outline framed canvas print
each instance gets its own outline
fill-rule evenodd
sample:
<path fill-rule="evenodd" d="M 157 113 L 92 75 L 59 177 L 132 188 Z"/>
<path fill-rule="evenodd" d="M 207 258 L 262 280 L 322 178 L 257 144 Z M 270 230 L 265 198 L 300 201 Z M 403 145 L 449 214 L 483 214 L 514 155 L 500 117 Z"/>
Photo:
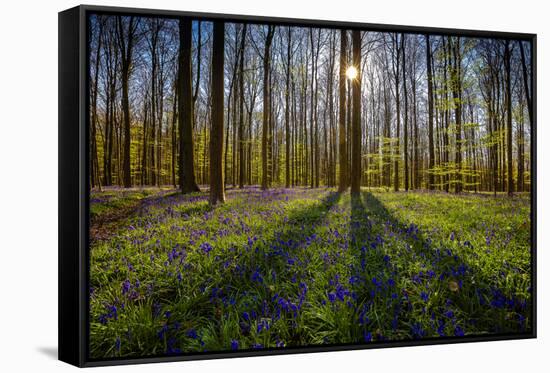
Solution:
<path fill-rule="evenodd" d="M 59 13 L 59 358 L 78 367 L 104 365 L 529 338 L 536 337 L 535 231 L 536 205 L 536 35 L 526 34 L 88 6 L 81 6 Z"/>

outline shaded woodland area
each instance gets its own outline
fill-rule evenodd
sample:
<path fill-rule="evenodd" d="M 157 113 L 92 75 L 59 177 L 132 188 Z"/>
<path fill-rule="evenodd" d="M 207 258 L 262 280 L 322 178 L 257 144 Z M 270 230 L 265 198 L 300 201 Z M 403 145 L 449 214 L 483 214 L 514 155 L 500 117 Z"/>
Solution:
<path fill-rule="evenodd" d="M 530 190 L 530 131 L 533 125 L 531 46 L 527 41 L 416 34 L 200 21 L 196 20 L 95 15 L 90 17 L 89 56 L 91 187 L 97 189 L 107 186 L 175 186 L 188 193 L 209 186 L 211 203 L 223 202 L 225 188 L 259 185 L 263 188 L 305 186 L 310 187 L 333 186 L 358 192 L 361 187 L 374 187 L 389 190 L 438 190 L 450 192 L 525 192 Z"/>

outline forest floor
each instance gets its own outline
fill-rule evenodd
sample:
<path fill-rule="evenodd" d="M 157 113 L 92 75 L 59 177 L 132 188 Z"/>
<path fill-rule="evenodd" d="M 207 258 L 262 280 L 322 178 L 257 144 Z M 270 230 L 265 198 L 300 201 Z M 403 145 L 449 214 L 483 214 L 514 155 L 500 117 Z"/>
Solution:
<path fill-rule="evenodd" d="M 172 189 L 109 189 L 91 194 L 90 350 L 92 358 L 157 355 L 184 352 L 286 347 L 325 344 L 361 343 L 375 341 L 526 332 L 531 328 L 531 288 L 530 201 L 529 194 L 515 197 L 417 192 L 399 193 L 363 190 L 358 198 L 326 188 L 315 189 L 303 188 L 262 190 L 251 186 L 242 190 L 228 190 L 226 203 L 213 209 L 209 206 L 207 192 L 183 195 Z"/>

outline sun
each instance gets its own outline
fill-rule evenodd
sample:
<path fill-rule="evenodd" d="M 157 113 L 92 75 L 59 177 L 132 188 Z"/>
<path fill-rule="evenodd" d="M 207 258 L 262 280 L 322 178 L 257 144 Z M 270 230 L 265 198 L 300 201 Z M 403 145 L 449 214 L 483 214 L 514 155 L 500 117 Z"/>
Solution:
<path fill-rule="evenodd" d="M 358 72 L 357 69 L 353 66 L 349 66 L 346 71 L 346 75 L 348 79 L 352 80 L 356 78 L 358 76 Z"/>

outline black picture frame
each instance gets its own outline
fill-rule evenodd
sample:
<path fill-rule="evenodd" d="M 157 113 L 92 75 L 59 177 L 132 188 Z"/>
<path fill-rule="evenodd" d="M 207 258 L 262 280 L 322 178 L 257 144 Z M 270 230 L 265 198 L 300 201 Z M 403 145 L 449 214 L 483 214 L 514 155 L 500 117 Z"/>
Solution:
<path fill-rule="evenodd" d="M 537 295 L 536 276 L 536 216 L 537 187 L 536 183 L 537 159 L 536 154 L 537 88 L 536 84 L 537 34 L 390 25 L 318 20 L 189 12 L 166 10 L 81 5 L 59 13 L 58 24 L 58 74 L 59 94 L 58 99 L 59 165 L 59 241 L 58 252 L 59 274 L 58 324 L 59 360 L 81 367 L 226 358 L 380 348 L 536 338 L 537 323 L 536 306 Z M 530 43 L 532 52 L 531 77 L 533 104 L 533 124 L 531 132 L 531 236 L 532 330 L 525 333 L 459 337 L 444 337 L 435 339 L 377 342 L 367 344 L 329 345 L 278 349 L 244 350 L 232 352 L 210 352 L 152 357 L 91 360 L 88 354 L 88 321 L 89 217 L 89 174 L 88 157 L 89 121 L 88 116 L 87 15 L 91 13 L 135 15 L 173 18 L 186 17 L 207 20 L 222 19 L 228 22 L 241 22 L 298 26 L 309 26 L 395 32 L 435 34 L 522 40 Z"/>

